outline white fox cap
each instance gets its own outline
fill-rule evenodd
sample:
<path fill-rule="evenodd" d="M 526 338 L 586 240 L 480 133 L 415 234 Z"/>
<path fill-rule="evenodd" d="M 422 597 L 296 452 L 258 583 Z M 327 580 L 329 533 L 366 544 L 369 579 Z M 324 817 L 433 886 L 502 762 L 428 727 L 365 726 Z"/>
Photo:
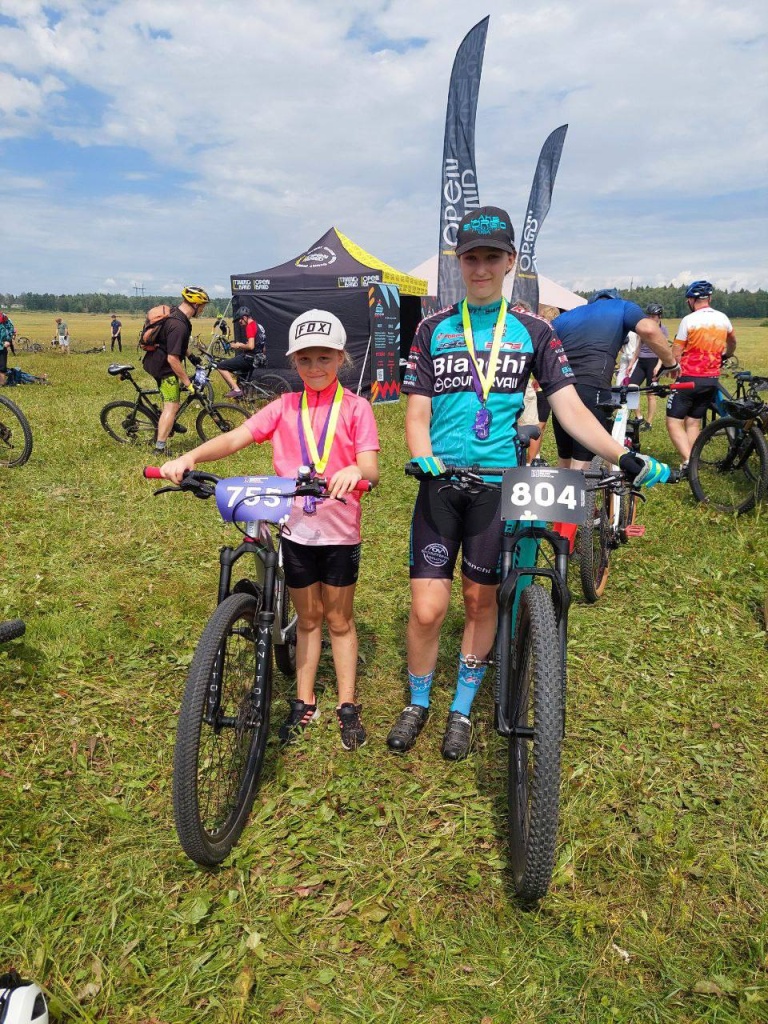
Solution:
<path fill-rule="evenodd" d="M 289 346 L 287 352 L 289 356 L 303 349 L 311 347 L 325 347 L 341 351 L 345 349 L 347 338 L 346 331 L 339 318 L 329 311 L 317 309 L 310 309 L 299 316 L 293 321 L 289 329 Z"/>

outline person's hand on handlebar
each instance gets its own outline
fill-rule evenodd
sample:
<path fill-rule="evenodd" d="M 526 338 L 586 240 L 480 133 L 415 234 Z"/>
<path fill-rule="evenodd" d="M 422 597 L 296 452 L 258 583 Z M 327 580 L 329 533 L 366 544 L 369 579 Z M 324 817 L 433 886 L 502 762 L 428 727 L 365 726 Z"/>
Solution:
<path fill-rule="evenodd" d="M 677 361 L 671 366 L 662 366 L 653 381 L 659 381 L 662 376 L 669 376 L 673 381 L 677 380 L 681 372 L 681 367 L 679 361 Z"/>
<path fill-rule="evenodd" d="M 415 457 L 411 460 L 424 474 L 434 476 L 439 476 L 445 472 L 446 468 L 444 462 L 439 457 L 433 456 L 423 456 L 421 457 Z"/>
<path fill-rule="evenodd" d="M 671 470 L 667 464 L 658 461 L 652 457 L 644 454 L 627 452 L 619 460 L 619 467 L 632 484 L 637 487 L 642 486 L 651 487 L 658 483 L 665 483 L 669 479 Z"/>
<path fill-rule="evenodd" d="M 363 479 L 363 474 L 357 465 L 352 464 L 339 470 L 333 475 L 328 484 L 328 491 L 332 498 L 341 498 L 353 491 L 360 480 Z"/>
<path fill-rule="evenodd" d="M 168 480 L 176 484 L 180 484 L 185 471 L 192 471 L 195 467 L 195 463 L 190 454 L 184 454 L 172 460 L 165 462 L 160 469 L 163 478 Z"/>

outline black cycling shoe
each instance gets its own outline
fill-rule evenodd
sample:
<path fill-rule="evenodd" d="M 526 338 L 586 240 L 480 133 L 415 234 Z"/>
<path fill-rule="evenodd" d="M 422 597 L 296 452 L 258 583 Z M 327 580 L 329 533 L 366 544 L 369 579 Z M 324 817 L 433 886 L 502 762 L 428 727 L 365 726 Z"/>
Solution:
<path fill-rule="evenodd" d="M 411 749 L 429 717 L 429 709 L 418 705 L 409 704 L 402 711 L 388 734 L 386 742 L 388 747 L 394 752 L 403 753 Z"/>
<path fill-rule="evenodd" d="M 441 748 L 442 757 L 447 760 L 456 761 L 466 758 L 469 753 L 471 744 L 471 721 L 469 717 L 457 711 L 453 711 L 448 713 L 447 725 Z"/>
<path fill-rule="evenodd" d="M 179 423 L 175 423 L 172 429 L 172 433 L 179 434 L 183 434 L 187 432 L 187 427 L 184 425 Z"/>

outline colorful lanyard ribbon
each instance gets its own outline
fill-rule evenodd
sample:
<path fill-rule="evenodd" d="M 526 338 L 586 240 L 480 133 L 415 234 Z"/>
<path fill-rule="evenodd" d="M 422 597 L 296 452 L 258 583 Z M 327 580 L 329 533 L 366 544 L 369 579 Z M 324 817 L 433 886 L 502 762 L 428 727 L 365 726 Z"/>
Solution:
<path fill-rule="evenodd" d="M 306 389 L 302 393 L 298 423 L 298 429 L 303 459 L 312 465 L 316 473 L 322 473 L 328 462 L 334 441 L 343 398 L 343 386 L 337 381 L 337 388 L 321 433 L 319 444 L 317 444 L 310 420 Z"/>
<path fill-rule="evenodd" d="M 484 406 L 492 386 L 495 376 L 498 359 L 505 328 L 505 320 L 508 308 L 506 300 L 502 297 L 498 316 L 494 330 L 493 339 L 488 361 L 487 370 L 484 375 L 476 354 L 467 299 L 462 303 L 462 321 L 465 343 L 472 361 L 473 369 L 473 380 L 478 397 Z"/>

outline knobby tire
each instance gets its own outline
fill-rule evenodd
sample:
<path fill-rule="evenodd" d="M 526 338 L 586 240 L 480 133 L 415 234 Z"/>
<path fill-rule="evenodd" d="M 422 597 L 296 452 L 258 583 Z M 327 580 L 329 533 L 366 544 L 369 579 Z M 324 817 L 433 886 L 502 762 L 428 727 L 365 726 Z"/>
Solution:
<path fill-rule="evenodd" d="M 0 467 L 13 468 L 25 464 L 31 456 L 33 445 L 32 431 L 24 413 L 14 402 L 0 395 Z"/>
<path fill-rule="evenodd" d="M 176 828 L 183 850 L 194 862 L 207 867 L 221 863 L 239 839 L 255 799 L 268 738 L 271 702 L 272 658 L 266 658 L 266 678 L 259 681 L 263 695 L 259 709 L 252 699 L 256 671 L 255 622 L 262 599 L 247 593 L 233 593 L 216 608 L 201 637 L 190 668 L 178 722 L 174 754 L 173 803 Z M 206 713 L 210 716 L 209 703 L 218 686 L 221 690 L 218 710 L 212 722 L 205 722 Z"/>
<path fill-rule="evenodd" d="M 508 809 L 510 860 L 515 891 L 523 905 L 533 904 L 545 895 L 550 885 L 555 859 L 559 815 L 560 763 L 563 726 L 563 687 L 564 667 L 551 595 L 545 587 L 534 583 L 522 591 L 514 640 L 512 676 L 510 689 L 509 721 L 512 728 L 508 748 Z"/>
<path fill-rule="evenodd" d="M 586 491 L 585 516 L 579 531 L 580 580 L 585 599 L 590 603 L 594 603 L 602 596 L 607 582 L 609 570 L 610 549 L 609 545 L 614 496 L 603 488 Z M 590 472 L 599 472 L 604 466 L 603 460 L 598 456 L 591 461 Z"/>
<path fill-rule="evenodd" d="M 20 637 L 24 635 L 26 628 L 24 621 L 20 619 L 15 619 L 0 622 L 0 643 L 4 643 Z"/>
<path fill-rule="evenodd" d="M 743 421 L 733 417 L 723 417 L 709 424 L 699 435 L 692 448 L 688 468 L 688 480 L 693 494 L 697 501 L 706 503 L 721 512 L 743 514 L 751 510 L 764 496 L 768 487 L 768 444 L 762 430 L 756 424 L 747 430 Z"/>

